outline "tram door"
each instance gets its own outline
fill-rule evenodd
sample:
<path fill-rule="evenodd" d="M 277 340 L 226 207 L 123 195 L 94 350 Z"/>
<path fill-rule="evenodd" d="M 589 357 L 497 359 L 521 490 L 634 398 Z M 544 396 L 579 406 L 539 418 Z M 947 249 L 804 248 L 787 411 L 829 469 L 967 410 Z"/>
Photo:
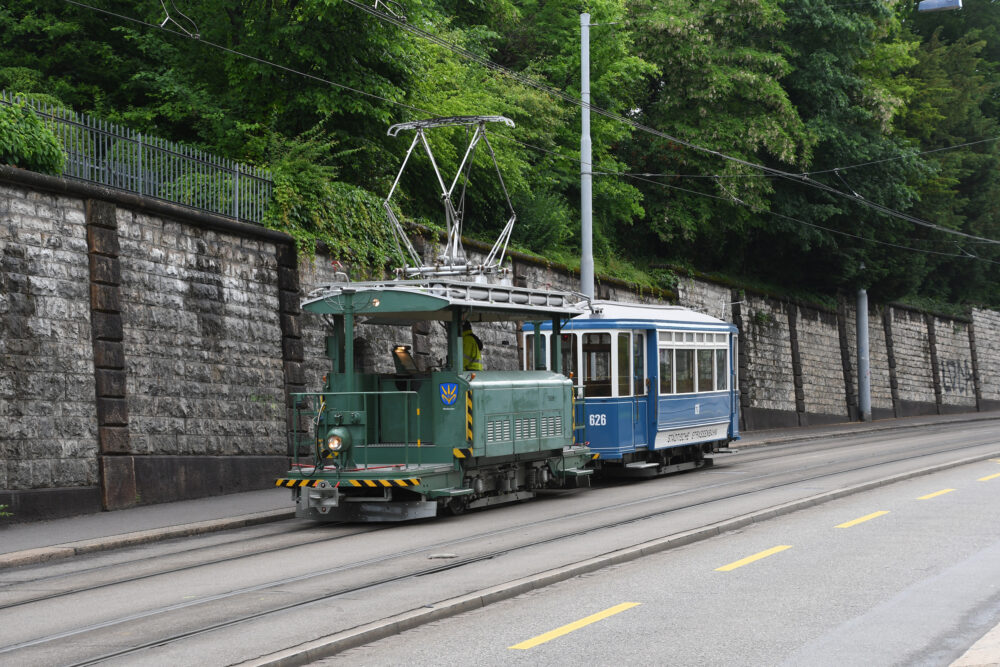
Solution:
<path fill-rule="evenodd" d="M 619 399 L 619 431 L 622 445 L 631 445 L 636 448 L 648 446 L 648 404 L 646 374 L 646 349 L 644 332 L 634 332 L 616 332 L 616 355 L 617 395 Z"/>

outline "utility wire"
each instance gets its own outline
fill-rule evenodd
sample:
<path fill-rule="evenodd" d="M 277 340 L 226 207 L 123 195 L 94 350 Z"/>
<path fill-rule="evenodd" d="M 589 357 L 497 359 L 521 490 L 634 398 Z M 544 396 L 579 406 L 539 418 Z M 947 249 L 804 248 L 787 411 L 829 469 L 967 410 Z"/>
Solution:
<path fill-rule="evenodd" d="M 183 38 L 195 40 L 206 45 L 243 58 L 338 88 L 375 99 L 432 117 L 434 113 L 424 109 L 334 82 L 328 79 L 292 68 L 205 40 L 196 35 L 174 30 L 138 19 L 99 8 L 74 0 L 62 0 L 67 3 L 149 28 L 160 30 Z M 621 177 L 695 195 L 732 203 L 736 202 L 759 214 L 764 213 L 793 222 L 839 235 L 908 251 L 957 258 L 978 260 L 995 264 L 999 263 L 967 253 L 952 254 L 926 250 L 870 239 L 788 216 L 773 211 L 756 209 L 730 194 L 729 198 L 651 180 L 642 176 L 659 176 L 655 174 L 638 174 L 616 171 L 594 171 L 593 174 Z M 496 131 L 493 135 L 527 148 L 582 165 L 583 161 L 576 157 L 518 140 Z M 981 240 L 990 243 L 996 243 L 988 238 Z"/>
<path fill-rule="evenodd" d="M 755 163 L 675 137 L 664 132 L 576 98 L 561 90 L 514 71 L 413 25 L 403 18 L 383 13 L 356 0 L 344 0 L 344 2 L 381 20 L 408 31 L 494 71 L 504 74 L 525 85 L 538 89 L 573 105 L 588 109 L 592 112 L 646 133 L 662 138 L 682 146 L 794 182 L 801 183 L 870 208 L 889 216 L 944 233 L 992 244 L 1000 244 L 1000 240 L 981 237 L 950 229 L 863 198 L 850 194 L 809 178 L 808 174 L 797 174 Z"/>
<path fill-rule="evenodd" d="M 748 204 L 726 191 L 730 196 L 725 197 L 656 181 L 632 173 L 611 171 L 592 171 L 592 175 L 616 176 L 698 196 L 743 206 L 758 214 L 765 214 L 833 234 L 859 240 L 867 243 L 885 246 L 917 253 L 960 259 L 973 259 L 993 264 L 1000 263 L 965 252 L 961 253 L 948 253 L 918 248 L 867 238 L 859 235 L 812 223 L 790 216 Z M 560 159 L 574 162 L 580 165 L 585 164 L 581 159 L 560 152 L 530 144 L 498 132 L 494 132 L 493 136 Z"/>
<path fill-rule="evenodd" d="M 418 112 L 423 115 L 434 115 L 430 111 L 382 96 L 332 81 L 328 79 L 283 65 L 203 39 L 198 35 L 171 29 L 165 27 L 167 21 L 162 24 L 154 24 L 132 17 L 120 14 L 74 0 L 63 0 L 65 3 L 110 16 L 146 27 L 159 30 L 184 38 L 194 40 L 207 46 L 281 70 L 341 89 Z"/>

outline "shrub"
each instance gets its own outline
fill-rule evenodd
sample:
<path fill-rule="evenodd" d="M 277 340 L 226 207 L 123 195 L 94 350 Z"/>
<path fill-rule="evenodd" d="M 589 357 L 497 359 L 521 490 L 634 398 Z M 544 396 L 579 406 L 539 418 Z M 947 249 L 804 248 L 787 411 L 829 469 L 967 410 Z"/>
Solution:
<path fill-rule="evenodd" d="M 0 102 L 0 163 L 6 164 L 46 174 L 57 175 L 62 173 L 65 157 L 59 141 L 55 135 L 29 107 L 22 102 L 16 102 L 12 105 Z"/>

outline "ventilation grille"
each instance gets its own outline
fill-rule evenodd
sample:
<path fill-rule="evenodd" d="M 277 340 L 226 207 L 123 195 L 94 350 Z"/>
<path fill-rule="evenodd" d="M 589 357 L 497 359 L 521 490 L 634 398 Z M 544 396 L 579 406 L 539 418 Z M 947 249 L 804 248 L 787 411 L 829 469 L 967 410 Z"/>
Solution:
<path fill-rule="evenodd" d="M 488 421 L 486 428 L 486 443 L 497 442 L 511 441 L 511 425 L 510 420 L 506 418 L 493 420 Z"/>
<path fill-rule="evenodd" d="M 537 418 L 523 418 L 515 420 L 515 440 L 533 439 L 537 438 Z"/>
<path fill-rule="evenodd" d="M 561 416 L 541 417 L 541 438 L 555 437 L 563 436 L 562 421 Z"/>

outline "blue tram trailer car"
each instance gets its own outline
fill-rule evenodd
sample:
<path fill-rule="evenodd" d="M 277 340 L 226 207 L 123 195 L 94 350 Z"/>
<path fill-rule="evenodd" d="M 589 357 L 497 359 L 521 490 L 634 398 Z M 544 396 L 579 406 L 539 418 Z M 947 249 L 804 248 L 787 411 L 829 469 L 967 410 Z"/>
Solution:
<path fill-rule="evenodd" d="M 649 477 L 708 465 L 738 437 L 737 328 L 732 324 L 683 307 L 594 301 L 590 311 L 560 324 L 561 371 L 572 378 L 576 399 L 577 440 L 599 455 L 595 466 L 606 476 Z M 550 368 L 553 327 L 548 321 L 524 325 L 523 368 Z"/>

